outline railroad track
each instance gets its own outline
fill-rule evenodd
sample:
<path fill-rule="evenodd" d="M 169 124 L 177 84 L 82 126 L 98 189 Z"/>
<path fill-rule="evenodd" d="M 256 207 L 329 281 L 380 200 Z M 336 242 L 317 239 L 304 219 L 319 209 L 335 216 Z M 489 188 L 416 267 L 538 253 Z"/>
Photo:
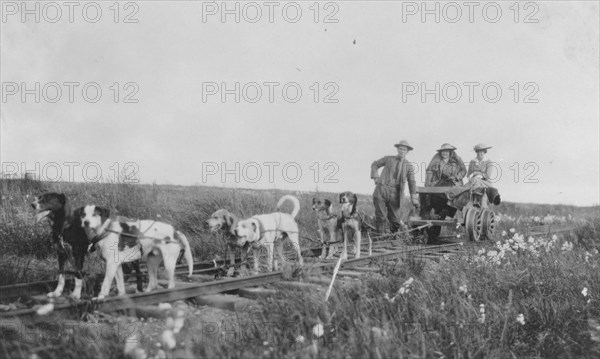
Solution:
<path fill-rule="evenodd" d="M 129 295 L 109 297 L 102 300 L 83 300 L 75 302 L 56 304 L 49 316 L 56 319 L 79 318 L 83 313 L 92 311 L 113 312 L 137 307 L 165 302 L 170 302 L 220 293 L 235 291 L 244 288 L 281 282 L 290 275 L 281 270 L 269 273 L 260 274 L 249 276 L 207 281 L 200 283 L 185 283 L 179 282 L 176 288 L 159 290 L 147 293 L 138 293 Z M 345 271 L 338 273 L 343 277 L 359 277 L 360 273 L 378 271 L 367 266 L 394 260 L 436 260 L 442 257 L 460 255 L 473 256 L 481 246 L 490 245 L 494 242 L 457 242 L 433 245 L 407 245 L 397 240 L 373 242 L 373 253 L 370 257 L 365 254 L 359 258 L 354 258 L 343 261 L 340 268 Z M 313 257 L 305 257 L 305 265 L 301 268 L 306 282 L 311 282 L 311 279 L 332 272 L 337 262 L 339 257 L 326 261 L 321 261 Z M 55 285 L 56 281 L 41 282 L 20 284 L 0 287 L 0 294 L 6 298 L 18 292 L 43 289 L 44 292 Z M 218 268 L 213 261 L 196 263 L 194 267 L 194 273 L 200 276 L 212 276 L 222 270 L 223 261 L 217 262 Z M 36 308 L 29 308 L 0 312 L 0 319 L 17 317 L 22 320 L 26 318 L 34 320 L 39 316 Z M 320 253 L 320 248 L 304 250 L 316 254 Z M 572 229 L 558 229 L 550 233 L 558 233 L 568 231 Z M 184 273 L 186 265 L 178 266 L 179 273 Z M 367 251 L 364 244 L 361 249 L 361 254 Z M 454 236 L 446 236 L 439 239 L 448 239 Z M 546 236 L 550 232 L 538 233 Z"/>

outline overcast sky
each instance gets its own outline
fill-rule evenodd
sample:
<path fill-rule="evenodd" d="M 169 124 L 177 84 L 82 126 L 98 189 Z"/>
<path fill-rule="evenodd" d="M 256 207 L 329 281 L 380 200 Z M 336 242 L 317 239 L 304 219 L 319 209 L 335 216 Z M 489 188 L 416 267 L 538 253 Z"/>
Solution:
<path fill-rule="evenodd" d="M 477 3 L 469 20 L 469 8 L 461 5 L 462 16 L 458 18 L 457 9 L 438 2 L 440 21 L 435 23 L 435 12 L 422 19 L 421 2 L 351 1 L 320 3 L 307 2 L 239 3 L 240 23 L 236 23 L 234 14 L 224 15 L 219 3 L 146 1 L 110 8 L 114 2 L 98 2 L 103 13 L 97 17 L 95 6 L 73 8 L 73 22 L 69 22 L 69 8 L 59 4 L 62 14 L 58 19 L 57 7 L 40 7 L 38 24 L 30 13 L 23 20 L 19 2 L 3 2 L 1 36 L 1 159 L 4 172 L 14 172 L 15 164 L 25 163 L 27 168 L 52 180 L 60 168 L 63 180 L 81 180 L 84 165 L 91 180 L 99 169 L 105 179 L 115 179 L 116 166 L 146 183 L 201 184 L 246 188 L 371 192 L 370 163 L 383 156 L 396 154 L 393 144 L 404 138 L 415 147 L 407 158 L 419 164 L 421 171 L 440 145 L 447 141 L 458 148 L 458 154 L 467 162 L 474 157 L 473 145 L 482 142 L 494 147 L 487 153 L 501 171 L 496 183 L 505 201 L 591 205 L 600 203 L 599 24 L 598 2 L 542 1 L 510 9 L 514 2 Z M 39 84 L 40 103 L 35 103 L 35 82 Z M 239 103 L 235 102 L 235 83 L 239 83 Z M 83 86 L 92 83 L 87 89 L 88 99 L 82 96 Z M 54 104 L 58 87 L 63 94 Z M 223 83 L 229 91 L 222 100 Z M 72 104 L 69 99 L 69 88 L 74 90 Z M 268 11 L 274 9 L 271 24 Z M 94 85 L 103 91 L 98 97 Z"/>

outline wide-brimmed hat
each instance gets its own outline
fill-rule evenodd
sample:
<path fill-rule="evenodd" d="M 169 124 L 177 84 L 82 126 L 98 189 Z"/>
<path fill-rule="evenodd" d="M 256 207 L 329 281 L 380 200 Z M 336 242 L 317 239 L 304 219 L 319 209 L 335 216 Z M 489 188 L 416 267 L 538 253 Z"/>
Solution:
<path fill-rule="evenodd" d="M 447 143 L 444 143 L 438 150 L 437 148 L 437 152 L 444 151 L 451 151 L 456 150 L 456 147 L 453 146 Z"/>
<path fill-rule="evenodd" d="M 482 150 L 486 150 L 492 148 L 491 146 L 488 146 L 482 143 L 475 145 L 474 150 L 476 152 Z"/>
<path fill-rule="evenodd" d="M 409 144 L 406 140 L 402 140 L 398 143 L 393 145 L 396 147 L 403 146 L 407 148 L 409 150 L 413 150 L 413 147 L 409 145 Z"/>

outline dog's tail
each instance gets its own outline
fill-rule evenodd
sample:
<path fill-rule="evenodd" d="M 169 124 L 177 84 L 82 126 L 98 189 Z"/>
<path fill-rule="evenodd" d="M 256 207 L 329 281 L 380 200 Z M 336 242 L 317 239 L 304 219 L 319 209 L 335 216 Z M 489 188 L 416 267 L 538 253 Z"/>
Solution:
<path fill-rule="evenodd" d="M 190 276 L 191 276 L 193 272 L 193 268 L 194 264 L 190 246 L 186 236 L 181 232 L 179 231 L 175 231 L 175 238 L 182 242 L 184 249 L 184 257 L 188 265 L 189 275 Z"/>
<path fill-rule="evenodd" d="M 295 196 L 291 195 L 285 195 L 280 198 L 280 199 L 277 204 L 277 210 L 279 210 L 279 209 L 286 200 L 290 200 L 293 204 L 294 208 L 291 214 L 291 215 L 294 219 L 298 213 L 300 209 L 300 205 L 299 201 Z"/>

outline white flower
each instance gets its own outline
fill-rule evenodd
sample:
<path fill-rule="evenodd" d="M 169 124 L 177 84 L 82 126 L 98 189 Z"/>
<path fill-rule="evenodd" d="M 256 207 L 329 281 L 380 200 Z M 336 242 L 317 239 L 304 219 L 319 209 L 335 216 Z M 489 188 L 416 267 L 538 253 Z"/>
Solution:
<path fill-rule="evenodd" d="M 301 335 L 297 336 L 299 337 L 296 337 L 295 341 L 298 343 L 304 343 L 305 341 L 305 337 Z"/>
<path fill-rule="evenodd" d="M 413 283 L 414 279 L 411 277 L 402 285 L 405 286 L 409 286 Z"/>
<path fill-rule="evenodd" d="M 440 309 L 443 310 L 445 309 L 445 301 L 444 303 L 442 300 Z"/>
<path fill-rule="evenodd" d="M 316 338 L 323 336 L 324 330 L 323 326 L 320 322 L 313 327 L 312 333 L 313 331 L 313 336 L 318 337 Z"/>
<path fill-rule="evenodd" d="M 54 305 L 53 303 L 49 303 L 39 307 L 36 311 L 36 313 L 39 315 L 46 315 L 50 313 L 54 310 Z"/>
<path fill-rule="evenodd" d="M 510 228 L 509 231 L 510 233 L 514 233 L 517 231 L 513 228 Z"/>
<path fill-rule="evenodd" d="M 502 234 L 502 238 L 503 237 L 507 236 L 507 232 L 504 230 L 503 229 L 501 236 Z"/>
<path fill-rule="evenodd" d="M 588 290 L 587 287 L 584 287 L 581 293 L 582 293 L 582 294 L 585 298 L 588 294 Z"/>
<path fill-rule="evenodd" d="M 550 238 L 554 241 L 556 241 L 558 238 L 556 234 L 555 234 Z"/>
<path fill-rule="evenodd" d="M 519 314 L 516 319 L 519 324 L 524 325 L 525 323 L 524 315 L 523 314 Z"/>
<path fill-rule="evenodd" d="M 172 330 L 167 329 L 162 333 L 161 338 L 162 342 L 164 343 L 166 347 L 170 349 L 174 349 L 176 345 L 176 342 L 174 334 Z"/>
<path fill-rule="evenodd" d="M 462 293 L 467 293 L 467 286 L 468 285 L 464 284 L 459 287 L 459 291 Z"/>

